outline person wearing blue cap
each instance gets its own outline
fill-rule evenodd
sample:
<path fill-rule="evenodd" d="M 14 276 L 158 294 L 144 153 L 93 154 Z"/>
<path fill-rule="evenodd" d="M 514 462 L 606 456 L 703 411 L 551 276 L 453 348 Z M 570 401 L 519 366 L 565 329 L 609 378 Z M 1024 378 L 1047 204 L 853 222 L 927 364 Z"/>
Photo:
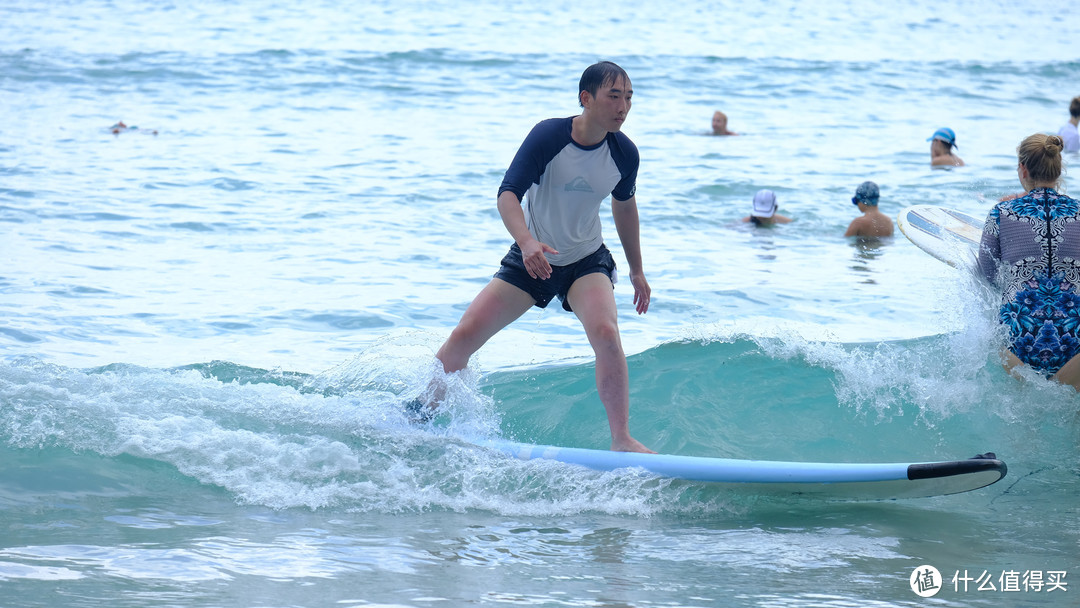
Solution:
<path fill-rule="evenodd" d="M 851 200 L 852 204 L 856 205 L 863 215 L 851 221 L 844 237 L 885 237 L 892 236 L 894 230 L 892 220 L 878 209 L 878 203 L 880 195 L 879 187 L 872 181 L 866 181 L 859 185 L 854 196 Z"/>
<path fill-rule="evenodd" d="M 959 157 L 953 153 L 953 149 L 957 147 L 956 142 L 956 136 L 953 130 L 946 127 L 937 130 L 927 141 L 932 142 L 931 147 L 931 166 L 964 166 L 964 161 Z"/>

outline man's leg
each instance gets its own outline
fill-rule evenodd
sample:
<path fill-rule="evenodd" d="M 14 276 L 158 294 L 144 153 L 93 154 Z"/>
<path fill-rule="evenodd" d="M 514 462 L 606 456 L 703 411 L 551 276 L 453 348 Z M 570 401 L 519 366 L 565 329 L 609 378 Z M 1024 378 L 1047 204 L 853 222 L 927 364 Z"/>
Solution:
<path fill-rule="evenodd" d="M 604 273 L 591 273 L 577 279 L 568 291 L 568 298 L 571 307 L 583 325 L 596 357 L 596 380 L 599 397 L 606 410 L 612 437 L 611 450 L 618 451 L 651 452 L 647 448 L 631 436 L 628 426 L 629 410 L 629 378 L 627 364 L 617 324 L 617 311 L 611 281 Z"/>
<path fill-rule="evenodd" d="M 443 367 L 444 373 L 452 373 L 465 368 L 472 354 L 485 344 L 494 334 L 519 317 L 535 303 L 532 297 L 526 291 L 495 277 L 473 300 L 455 328 L 436 354 Z M 434 409 L 445 399 L 446 385 L 441 378 L 433 378 L 429 383 L 424 395 L 405 404 L 406 411 L 418 422 L 426 422 L 434 416 Z"/>
<path fill-rule="evenodd" d="M 535 302 L 527 292 L 496 277 L 476 296 L 449 337 L 436 354 L 446 373 L 458 371 L 467 366 L 469 358 L 495 334 L 525 313 Z"/>

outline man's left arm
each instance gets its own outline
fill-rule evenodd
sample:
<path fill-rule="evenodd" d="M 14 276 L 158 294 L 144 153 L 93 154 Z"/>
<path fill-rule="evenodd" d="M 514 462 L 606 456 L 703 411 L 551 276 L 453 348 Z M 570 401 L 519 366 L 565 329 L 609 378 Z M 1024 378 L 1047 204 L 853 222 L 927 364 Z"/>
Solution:
<path fill-rule="evenodd" d="M 649 308 L 651 292 L 643 270 L 640 242 L 639 218 L 636 201 L 636 196 L 632 196 L 628 199 L 622 201 L 612 198 L 612 210 L 615 226 L 630 269 L 629 273 L 631 282 L 634 288 L 634 303 L 638 314 L 644 314 Z"/>

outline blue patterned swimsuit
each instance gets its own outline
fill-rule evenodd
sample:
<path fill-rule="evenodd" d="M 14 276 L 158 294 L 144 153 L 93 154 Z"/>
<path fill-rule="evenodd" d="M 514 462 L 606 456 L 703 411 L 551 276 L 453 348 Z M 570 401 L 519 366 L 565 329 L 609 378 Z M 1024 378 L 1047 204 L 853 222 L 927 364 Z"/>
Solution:
<path fill-rule="evenodd" d="M 979 267 L 982 274 L 1003 290 L 999 318 L 1009 329 L 1011 350 L 1020 360 L 1050 377 L 1080 351 L 1080 202 L 1048 188 L 1035 188 L 1023 197 L 998 203 L 990 212 L 984 226 L 979 253 Z"/>

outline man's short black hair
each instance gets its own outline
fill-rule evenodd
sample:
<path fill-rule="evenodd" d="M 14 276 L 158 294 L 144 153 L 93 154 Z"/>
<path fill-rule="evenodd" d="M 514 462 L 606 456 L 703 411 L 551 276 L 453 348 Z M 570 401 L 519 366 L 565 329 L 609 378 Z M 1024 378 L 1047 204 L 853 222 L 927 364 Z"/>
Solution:
<path fill-rule="evenodd" d="M 621 67 L 614 63 L 609 61 L 600 61 L 586 68 L 581 77 L 579 84 L 579 105 L 580 103 L 580 93 L 586 91 L 592 96 L 596 96 L 597 92 L 602 86 L 612 84 L 620 78 L 629 80 L 627 73 Z"/>

